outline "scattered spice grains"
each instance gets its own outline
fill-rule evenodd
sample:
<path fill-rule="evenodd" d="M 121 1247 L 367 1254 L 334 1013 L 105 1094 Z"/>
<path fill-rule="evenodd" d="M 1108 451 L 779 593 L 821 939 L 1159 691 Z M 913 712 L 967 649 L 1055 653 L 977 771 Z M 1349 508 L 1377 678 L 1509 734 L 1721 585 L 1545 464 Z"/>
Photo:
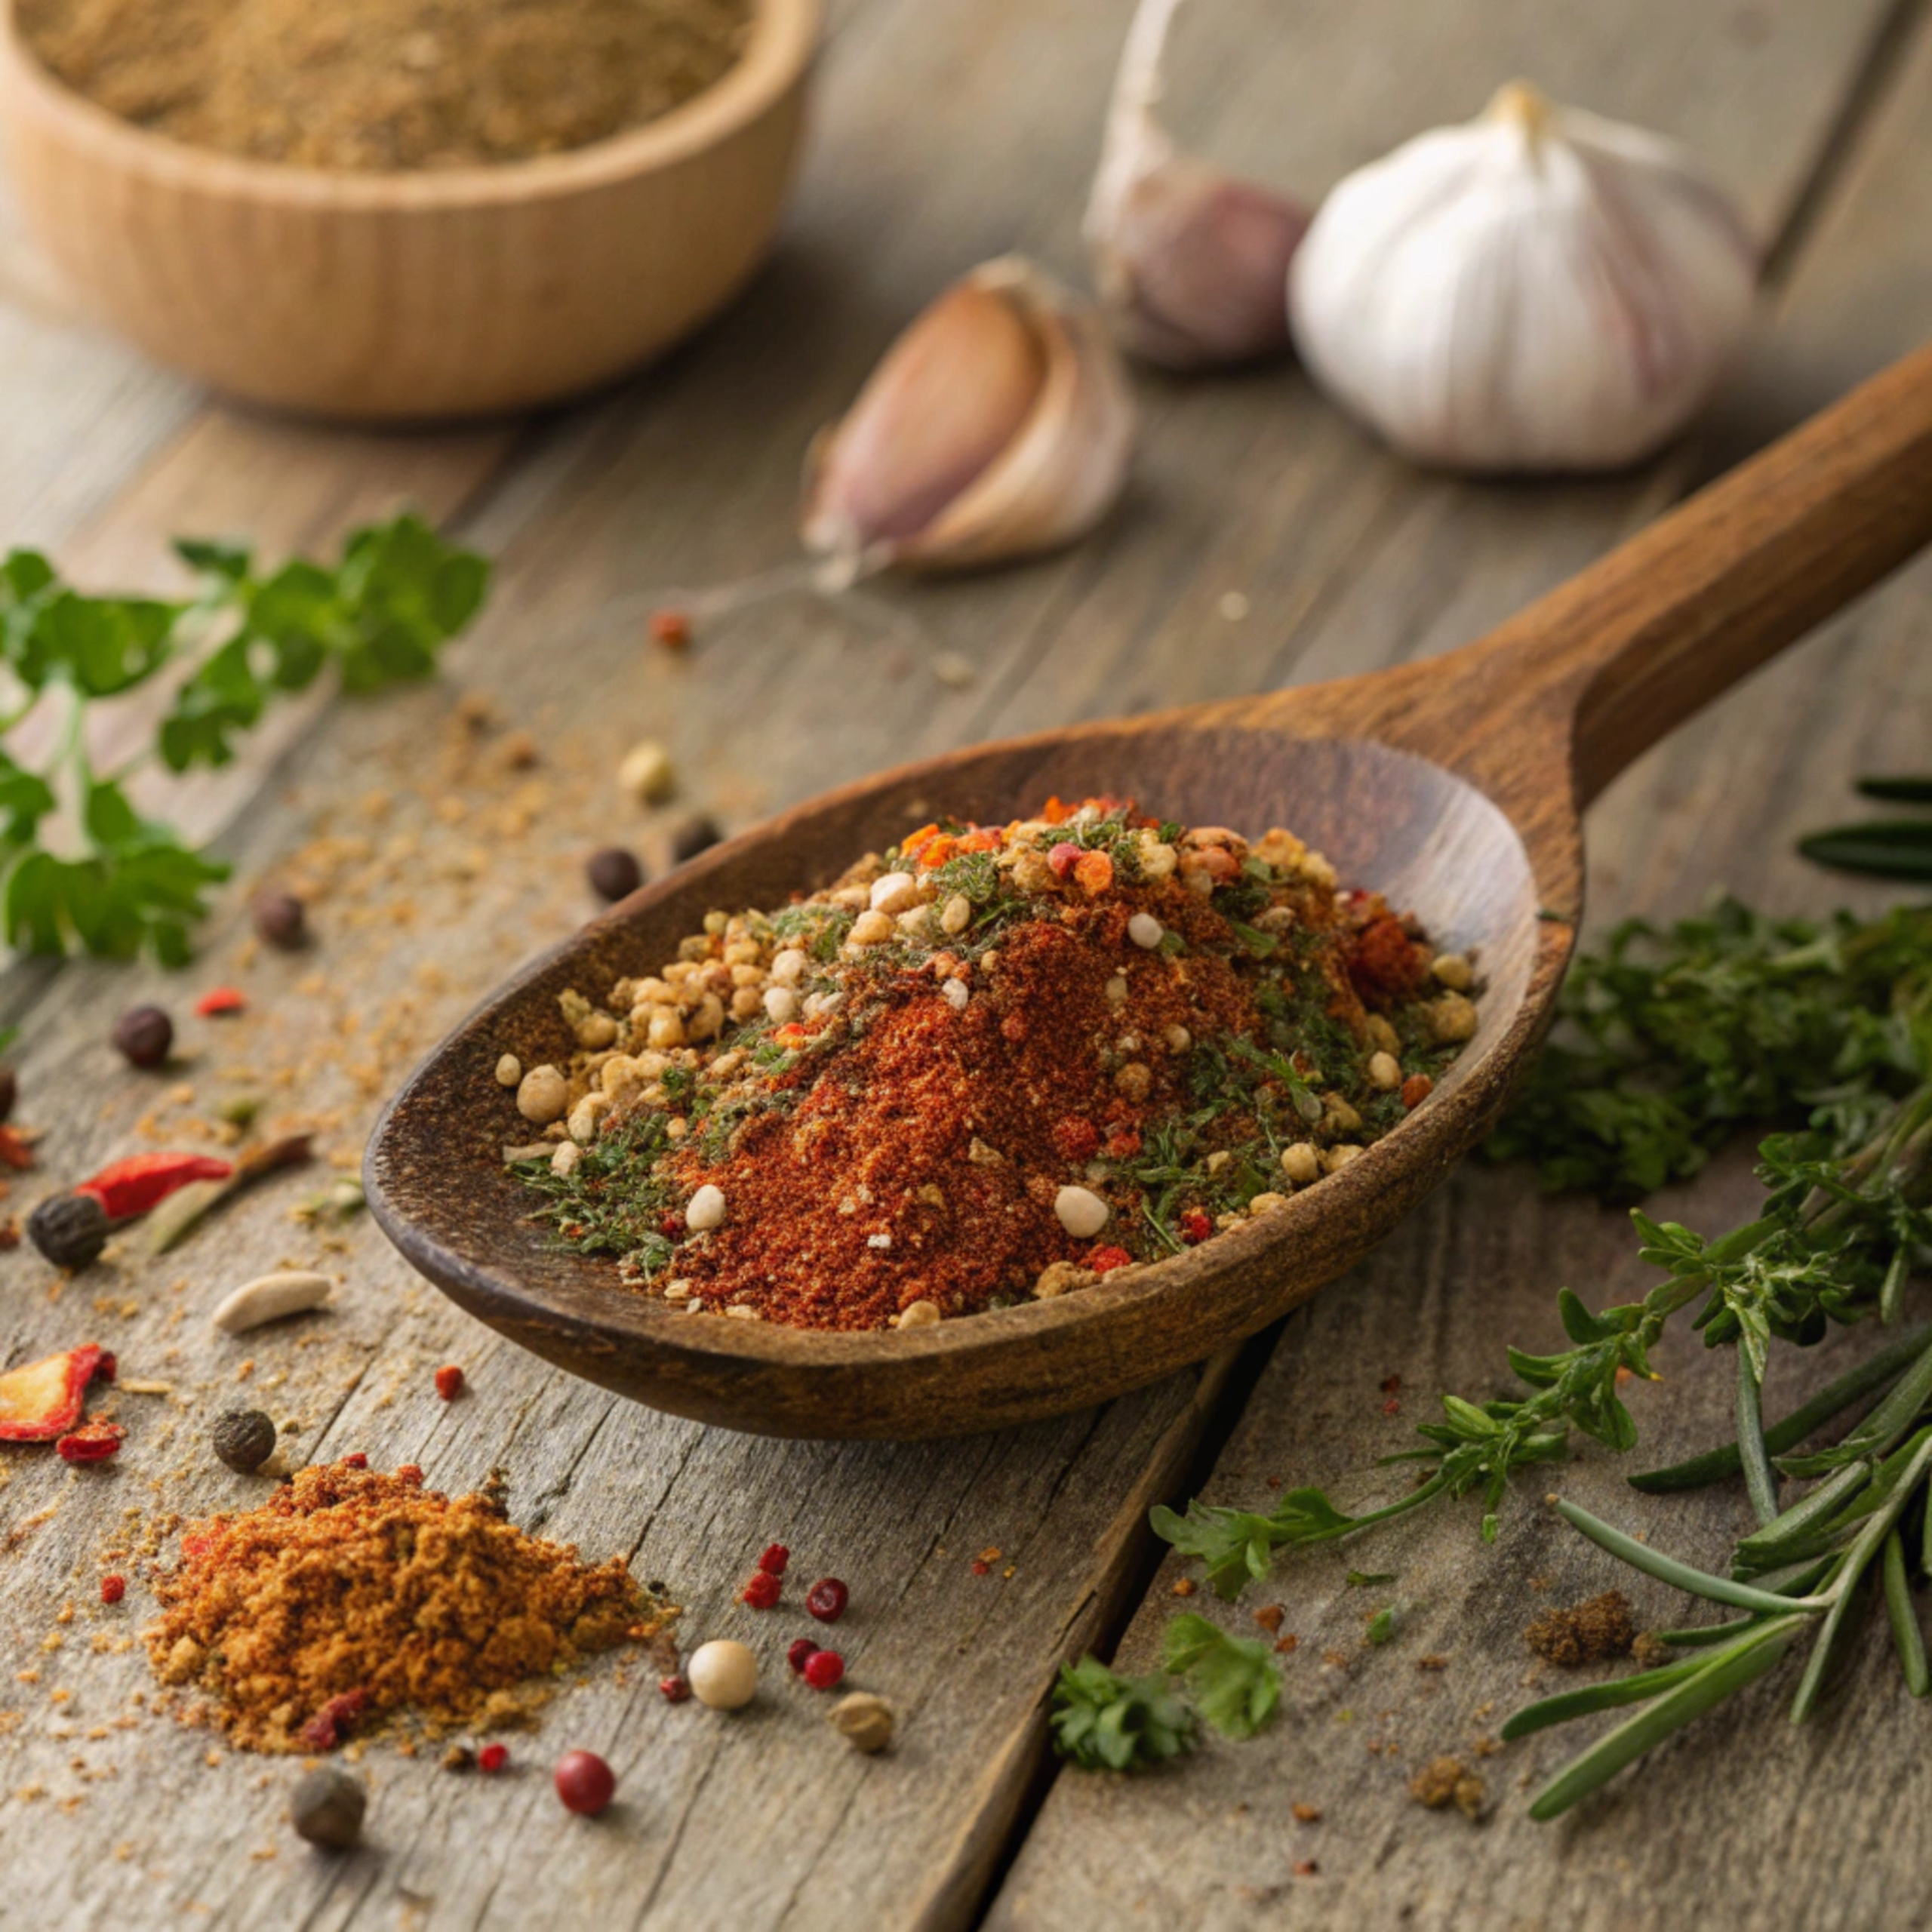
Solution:
<path fill-rule="evenodd" d="M 508 1521 L 500 1487 L 454 1499 L 424 1488 L 413 1466 L 385 1475 L 347 1460 L 305 1469 L 257 1509 L 192 1524 L 183 1534 L 181 1563 L 155 1586 L 164 1616 L 145 1637 L 151 1665 L 163 1683 L 206 1695 L 187 1715 L 220 1725 L 238 1746 L 272 1752 L 325 1749 L 408 1711 L 429 1730 L 514 1721 L 541 1698 L 543 1680 L 620 1642 L 655 1635 L 677 1613 L 639 1588 L 621 1557 L 586 1567 L 571 1548 L 531 1537 Z"/>
<path fill-rule="evenodd" d="M 1531 1651 L 1543 1660 L 1565 1669 L 1608 1661 L 1629 1655 L 1638 1635 L 1629 1602 L 1620 1591 L 1612 1589 L 1569 1608 L 1548 1610 L 1540 1614 L 1525 1629 L 1524 1637 Z"/>
<path fill-rule="evenodd" d="M 1340 891 L 1328 862 L 1278 829 L 1252 844 L 1228 829 L 1159 822 L 1116 800 L 1091 799 L 1001 827 L 931 824 L 776 913 L 712 912 L 658 971 L 618 979 L 598 1005 L 576 989 L 559 996 L 576 1051 L 525 1073 L 514 1103 L 493 1076 L 479 1103 L 503 1112 L 506 1160 L 548 1201 L 539 1211 L 577 1251 L 616 1257 L 624 1278 L 684 1310 L 826 1329 L 907 1327 L 1084 1288 L 1113 1270 L 1158 1260 L 1280 1208 L 1291 1193 L 1341 1169 L 1405 1117 L 1404 1079 L 1443 1069 L 1476 1028 L 1466 958 L 1436 954 L 1419 929 L 1371 892 Z"/>
<path fill-rule="evenodd" d="M 1417 1804 L 1429 1809 L 1446 1809 L 1452 1805 L 1472 1820 L 1480 1817 L 1487 1795 L 1484 1780 L 1468 1769 L 1458 1758 L 1446 1755 L 1433 1758 L 1415 1774 L 1409 1783 L 1410 1797 Z"/>
<path fill-rule="evenodd" d="M 654 120 L 711 85 L 736 62 L 749 25 L 749 0 L 469 0 L 454 8 L 434 0 L 337 0 L 321 10 L 286 0 L 27 0 L 18 15 L 22 36 L 59 78 L 122 118 L 192 145 L 240 155 L 331 170 L 411 170 L 498 163 L 574 149 Z"/>

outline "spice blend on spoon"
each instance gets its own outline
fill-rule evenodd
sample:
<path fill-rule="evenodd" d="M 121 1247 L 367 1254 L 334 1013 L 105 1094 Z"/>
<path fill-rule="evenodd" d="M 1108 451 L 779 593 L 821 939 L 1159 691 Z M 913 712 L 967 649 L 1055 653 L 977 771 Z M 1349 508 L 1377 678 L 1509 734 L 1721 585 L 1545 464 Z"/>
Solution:
<path fill-rule="evenodd" d="M 24 42 L 56 78 L 122 119 L 187 143 L 242 156 L 333 171 L 416 170 L 503 163 L 573 149 L 654 120 L 712 85 L 738 60 L 750 27 L 750 0 L 336 0 L 321 8 L 295 0 L 20 0 L 17 20 Z"/>
<path fill-rule="evenodd" d="M 854 866 L 832 888 L 773 912 L 712 913 L 661 972 L 618 981 L 601 1006 L 572 990 L 560 1002 L 579 1045 L 568 1066 L 531 1066 L 516 1091 L 525 1127 L 505 1158 L 550 1200 L 540 1211 L 577 1250 L 617 1257 L 626 1278 L 688 1309 L 826 1329 L 909 1327 L 1084 1287 L 1117 1268 L 1158 1260 L 1280 1207 L 1398 1124 L 1476 1028 L 1469 961 L 1435 949 L 1376 894 L 1339 891 L 1329 863 L 1281 829 L 1251 844 L 1232 831 L 1157 822 L 1119 801 L 1095 798 L 1001 827 L 933 824 Z"/>

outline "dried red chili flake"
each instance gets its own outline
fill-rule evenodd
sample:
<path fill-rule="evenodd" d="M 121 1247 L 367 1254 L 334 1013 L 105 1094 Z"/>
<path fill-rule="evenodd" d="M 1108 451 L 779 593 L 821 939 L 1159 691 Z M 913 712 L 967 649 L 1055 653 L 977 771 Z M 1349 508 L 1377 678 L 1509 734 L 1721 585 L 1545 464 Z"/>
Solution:
<path fill-rule="evenodd" d="M 659 1217 L 658 1229 L 660 1234 L 667 1238 L 675 1238 L 685 1232 L 686 1224 L 683 1217 L 674 1211 L 667 1211 Z"/>
<path fill-rule="evenodd" d="M 476 1763 L 478 1770 L 483 1774 L 493 1775 L 502 1770 L 509 1763 L 509 1754 L 506 1746 L 500 1742 L 486 1745 L 478 1752 Z"/>
<path fill-rule="evenodd" d="M 1417 995 L 1427 980 L 1430 964 L 1429 949 L 1412 940 L 1398 919 L 1385 912 L 1370 920 L 1349 944 L 1348 969 L 1350 980 L 1365 1003 L 1377 1008 L 1395 1004 Z"/>
<path fill-rule="evenodd" d="M 1074 876 L 1079 886 L 1089 897 L 1098 897 L 1112 886 L 1115 872 L 1112 857 L 1104 851 L 1091 851 L 1083 853 L 1074 868 Z"/>
<path fill-rule="evenodd" d="M 1077 1116 L 1069 1116 L 1059 1121 L 1051 1131 L 1054 1147 L 1068 1161 L 1079 1162 L 1091 1159 L 1100 1147 L 1099 1131 L 1089 1120 Z"/>
<path fill-rule="evenodd" d="M 785 1574 L 789 1561 L 789 1552 L 786 1546 L 774 1543 L 767 1547 L 758 1559 L 758 1568 L 776 1577 L 781 1577 Z"/>
<path fill-rule="evenodd" d="M 370 1702 L 370 1693 L 365 1689 L 355 1688 L 330 1698 L 303 1726 L 300 1734 L 303 1743 L 314 1749 L 324 1751 L 334 1749 L 351 1730 Z"/>
<path fill-rule="evenodd" d="M 1106 1152 L 1110 1158 L 1118 1160 L 1129 1158 L 1140 1152 L 1143 1143 L 1143 1137 L 1137 1129 L 1124 1128 L 1110 1134 L 1106 1144 Z"/>
<path fill-rule="evenodd" d="M 693 1693 L 688 1681 L 682 1674 L 672 1674 L 660 1678 L 658 1687 L 661 1694 L 668 1703 L 676 1704 L 688 1701 Z"/>
<path fill-rule="evenodd" d="M 50 1441 L 64 1436 L 81 1418 L 86 1388 L 99 1372 L 104 1352 L 91 1343 L 0 1374 L 0 1441 Z"/>
<path fill-rule="evenodd" d="M 1103 1275 L 1120 1268 L 1131 1265 L 1134 1258 L 1128 1251 L 1116 1245 L 1108 1244 L 1096 1248 L 1089 1255 L 1086 1265 L 1093 1272 Z"/>
<path fill-rule="evenodd" d="M 463 1370 L 456 1364 L 446 1364 L 435 1370 L 433 1380 L 435 1392 L 439 1398 L 445 1402 L 453 1401 L 463 1389 L 465 1380 Z"/>
<path fill-rule="evenodd" d="M 394 1478 L 397 1481 L 413 1485 L 420 1485 L 424 1479 L 424 1472 L 420 1466 L 411 1463 L 405 1463 L 397 1466 L 394 1472 Z"/>
<path fill-rule="evenodd" d="M 782 1585 L 780 1576 L 761 1568 L 753 1572 L 740 1592 L 739 1600 L 751 1607 L 762 1610 L 774 1607 L 780 1599 Z"/>
<path fill-rule="evenodd" d="M 812 1638 L 803 1637 L 794 1640 L 788 1647 L 786 1655 L 788 1666 L 794 1674 L 802 1675 L 806 1664 L 817 1651 L 818 1647 Z"/>
<path fill-rule="evenodd" d="M 816 1583 L 807 1594 L 804 1607 L 814 1618 L 823 1622 L 835 1622 L 844 1614 L 850 1598 L 847 1584 L 836 1578 L 826 1577 Z"/>
<path fill-rule="evenodd" d="M 983 1577 L 990 1574 L 992 1565 L 982 1558 L 974 1558 L 970 1566 L 971 1573 L 976 1577 Z"/>
<path fill-rule="evenodd" d="M 31 1148 L 15 1129 L 9 1126 L 0 1125 L 0 1164 L 19 1172 L 32 1169 L 34 1163 Z"/>
<path fill-rule="evenodd" d="M 158 1152 L 134 1155 L 110 1164 L 71 1190 L 98 1199 L 111 1220 L 121 1221 L 144 1214 L 179 1188 L 195 1180 L 224 1180 L 232 1176 L 233 1163 L 216 1157 L 192 1153 Z"/>
<path fill-rule="evenodd" d="M 817 1651 L 805 1663 L 801 1673 L 805 1681 L 815 1690 L 828 1690 L 838 1685 L 844 1675 L 844 1663 L 840 1654 L 828 1649 Z"/>
<path fill-rule="evenodd" d="M 117 1574 L 110 1574 L 103 1577 L 100 1586 L 100 1600 L 103 1604 L 111 1605 L 120 1602 L 125 1596 L 127 1586 L 125 1577 Z"/>
<path fill-rule="evenodd" d="M 691 638 L 691 621 L 684 611 L 665 607 L 653 612 L 650 619 L 650 631 L 654 641 L 670 650 L 678 651 L 688 645 Z"/>
<path fill-rule="evenodd" d="M 128 1432 L 125 1428 L 114 1423 L 94 1420 L 56 1439 L 56 1451 L 63 1460 L 73 1463 L 85 1463 L 105 1460 L 116 1454 Z"/>
<path fill-rule="evenodd" d="M 1432 1093 L 1434 1084 L 1431 1076 L 1417 1072 L 1404 1079 L 1400 1091 L 1400 1097 L 1405 1110 L 1413 1110 Z"/>
<path fill-rule="evenodd" d="M 1213 1232 L 1212 1219 L 1204 1210 L 1197 1208 L 1185 1211 L 1180 1218 L 1180 1226 L 1182 1239 L 1189 1245 L 1196 1244 L 1207 1239 Z"/>
<path fill-rule="evenodd" d="M 194 1010 L 199 1017 L 212 1018 L 235 1015 L 245 1010 L 248 1003 L 245 993 L 232 986 L 220 986 L 210 990 L 195 1001 Z"/>
<path fill-rule="evenodd" d="M 358 1469 L 368 1469 L 370 1460 L 365 1452 L 350 1452 L 340 1459 L 342 1466 Z"/>

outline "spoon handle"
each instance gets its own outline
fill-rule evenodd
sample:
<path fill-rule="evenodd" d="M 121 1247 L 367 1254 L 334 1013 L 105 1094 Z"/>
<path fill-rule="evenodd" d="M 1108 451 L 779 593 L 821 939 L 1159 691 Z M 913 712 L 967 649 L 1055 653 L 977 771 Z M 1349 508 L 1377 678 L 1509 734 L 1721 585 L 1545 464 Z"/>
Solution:
<path fill-rule="evenodd" d="M 1697 709 L 1846 605 L 1932 540 L 1932 345 L 1916 351 L 1709 486 L 1461 654 L 1455 671 L 1489 697 L 1490 743 L 1523 743 L 1518 731 L 1554 724 L 1571 735 L 1577 802 L 1586 804 L 1631 761 Z"/>

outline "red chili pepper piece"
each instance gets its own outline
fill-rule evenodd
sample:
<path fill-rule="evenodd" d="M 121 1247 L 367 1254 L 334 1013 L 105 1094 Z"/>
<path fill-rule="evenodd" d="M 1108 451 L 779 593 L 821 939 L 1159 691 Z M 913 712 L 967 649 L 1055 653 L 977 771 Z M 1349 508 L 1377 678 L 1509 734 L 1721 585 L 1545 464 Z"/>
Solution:
<path fill-rule="evenodd" d="M 411 1463 L 406 1463 L 398 1466 L 394 1473 L 395 1479 L 400 1482 L 419 1485 L 423 1479 L 424 1472 L 420 1466 Z"/>
<path fill-rule="evenodd" d="M 1429 1075 L 1417 1073 L 1410 1076 L 1404 1081 L 1400 1089 L 1400 1097 L 1405 1110 L 1413 1110 L 1429 1097 L 1433 1088 L 1433 1082 Z"/>
<path fill-rule="evenodd" d="M 850 1598 L 847 1585 L 836 1578 L 826 1577 L 816 1583 L 808 1592 L 804 1604 L 809 1613 L 817 1620 L 826 1623 L 836 1622 L 844 1613 Z"/>
<path fill-rule="evenodd" d="M 231 1161 L 199 1154 L 154 1153 L 133 1156 L 111 1164 L 72 1190 L 98 1199 L 111 1220 L 122 1220 L 146 1214 L 169 1194 L 192 1180 L 229 1179 L 234 1170 Z"/>
<path fill-rule="evenodd" d="M 110 1383 L 115 1383 L 118 1373 L 118 1356 L 114 1352 L 100 1351 L 92 1378 Z"/>
<path fill-rule="evenodd" d="M 780 1598 L 782 1586 L 779 1576 L 761 1568 L 752 1574 L 740 1593 L 740 1600 L 751 1607 L 763 1610 L 775 1607 Z"/>
<path fill-rule="evenodd" d="M 802 1675 L 809 1659 L 817 1653 L 818 1647 L 812 1638 L 802 1637 L 793 1641 L 788 1648 L 786 1654 L 788 1666 L 795 1674 Z"/>
<path fill-rule="evenodd" d="M 688 1680 L 681 1674 L 672 1674 L 660 1679 L 659 1689 L 667 1702 L 675 1704 L 688 1700 L 692 1694 Z"/>
<path fill-rule="evenodd" d="M 1116 1245 L 1106 1245 L 1094 1249 L 1088 1257 L 1088 1266 L 1096 1274 L 1104 1275 L 1119 1268 L 1131 1265 L 1133 1257 L 1127 1251 Z"/>
<path fill-rule="evenodd" d="M 98 1371 L 103 1352 L 96 1345 L 87 1344 L 0 1374 L 0 1441 L 45 1441 L 57 1439 L 72 1429 L 82 1414 L 85 1389 Z"/>
<path fill-rule="evenodd" d="M 368 1466 L 368 1457 L 365 1452 L 352 1452 L 339 1459 L 343 1466 L 356 1469 L 366 1469 Z"/>
<path fill-rule="evenodd" d="M 789 1561 L 789 1549 L 786 1546 L 774 1543 L 766 1548 L 758 1560 L 758 1568 L 774 1576 L 783 1577 Z"/>
<path fill-rule="evenodd" d="M 840 1654 L 830 1650 L 820 1650 L 806 1661 L 802 1674 L 806 1682 L 816 1690 L 827 1690 L 835 1687 L 843 1678 L 845 1666 Z"/>
<path fill-rule="evenodd" d="M 195 1002 L 194 1011 L 202 1017 L 229 1017 L 245 1011 L 248 1003 L 245 993 L 232 986 L 220 986 L 211 989 Z"/>
<path fill-rule="evenodd" d="M 1189 1244 L 1196 1244 L 1207 1239 L 1214 1230 L 1211 1217 L 1205 1211 L 1197 1208 L 1186 1211 L 1180 1217 L 1180 1226 L 1183 1240 Z"/>
<path fill-rule="evenodd" d="M 74 1463 L 91 1463 L 106 1460 L 116 1454 L 128 1432 L 123 1426 L 110 1422 L 95 1420 L 82 1424 L 79 1429 L 59 1437 L 54 1447 L 63 1460 Z"/>
<path fill-rule="evenodd" d="M 508 1763 L 509 1755 L 506 1746 L 500 1743 L 494 1743 L 483 1747 L 478 1754 L 477 1765 L 478 1770 L 486 1774 L 494 1774 L 503 1770 Z"/>
<path fill-rule="evenodd" d="M 104 1604 L 113 1604 L 120 1602 L 126 1593 L 126 1578 L 118 1574 L 110 1574 L 103 1577 L 100 1587 L 100 1599 Z"/>
<path fill-rule="evenodd" d="M 301 1735 L 303 1742 L 316 1750 L 334 1749 L 354 1725 L 370 1702 L 371 1693 L 359 1687 L 329 1699 L 303 1726 Z"/>
<path fill-rule="evenodd" d="M 654 611 L 650 620 L 651 635 L 657 642 L 672 650 L 682 649 L 691 641 L 691 627 L 688 617 L 681 611 L 666 608 Z"/>
<path fill-rule="evenodd" d="M 464 1386 L 464 1372 L 460 1366 L 448 1364 L 437 1369 L 433 1378 L 435 1391 L 439 1398 L 446 1402 L 453 1401 Z"/>

